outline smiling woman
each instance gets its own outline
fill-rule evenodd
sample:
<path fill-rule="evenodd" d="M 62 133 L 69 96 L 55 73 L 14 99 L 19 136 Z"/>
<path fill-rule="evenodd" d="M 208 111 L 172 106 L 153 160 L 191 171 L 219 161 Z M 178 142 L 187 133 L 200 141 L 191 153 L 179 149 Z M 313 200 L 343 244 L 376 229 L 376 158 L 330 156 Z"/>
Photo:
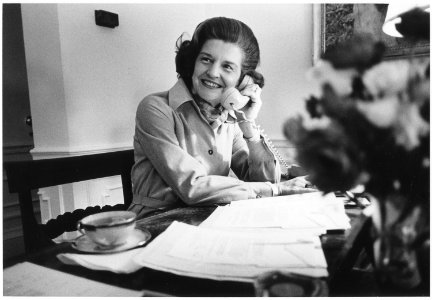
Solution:
<path fill-rule="evenodd" d="M 220 102 L 220 98 L 223 91 L 228 88 L 236 86 L 241 74 L 242 52 L 240 48 L 235 44 L 224 42 L 220 40 L 213 39 L 207 41 L 199 54 L 195 64 L 194 72 L 192 76 L 192 93 L 205 101 L 209 102 L 211 106 L 216 107 Z"/>
<path fill-rule="evenodd" d="M 130 209 L 142 217 L 156 212 L 184 206 L 226 204 L 232 201 L 294 193 L 314 191 L 305 187 L 308 183 L 302 176 L 280 184 L 280 165 L 255 124 L 255 120 L 261 107 L 261 90 L 265 79 L 256 70 L 260 60 L 260 53 L 258 43 L 251 29 L 244 23 L 234 19 L 218 17 L 206 20 L 198 25 L 191 40 L 178 39 L 177 43 L 176 68 L 179 78 L 177 82 L 169 91 L 153 94 L 144 98 L 139 105 L 136 116 L 136 127 L 134 139 L 135 163 L 132 173 L 134 199 Z M 248 99 L 248 103 L 237 110 L 221 106 L 221 100 L 227 91 L 238 87 L 245 77 L 252 80 L 239 92 Z M 232 170 L 237 178 L 229 176 Z"/>

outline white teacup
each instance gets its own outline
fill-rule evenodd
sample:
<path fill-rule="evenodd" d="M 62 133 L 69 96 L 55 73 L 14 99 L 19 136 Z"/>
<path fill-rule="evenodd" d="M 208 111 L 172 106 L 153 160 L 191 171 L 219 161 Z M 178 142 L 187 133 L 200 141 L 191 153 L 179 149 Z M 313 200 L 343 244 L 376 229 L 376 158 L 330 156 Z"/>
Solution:
<path fill-rule="evenodd" d="M 79 221 L 76 228 L 82 233 L 86 235 L 95 243 L 102 247 L 110 248 L 124 244 L 135 228 L 136 218 L 136 213 L 129 211 L 112 211 L 108 212 L 103 212 L 88 216 Z"/>

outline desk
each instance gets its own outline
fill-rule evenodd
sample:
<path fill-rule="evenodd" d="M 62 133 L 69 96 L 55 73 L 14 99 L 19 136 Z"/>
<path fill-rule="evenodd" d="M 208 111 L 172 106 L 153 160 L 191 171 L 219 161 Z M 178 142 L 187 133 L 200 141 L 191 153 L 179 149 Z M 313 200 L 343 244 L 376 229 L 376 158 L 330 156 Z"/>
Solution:
<path fill-rule="evenodd" d="M 143 268 L 131 274 L 116 274 L 106 271 L 93 271 L 80 266 L 65 265 L 56 258 L 56 254 L 66 252 L 76 252 L 69 244 L 63 243 L 29 256 L 28 261 L 61 271 L 109 284 L 135 290 L 147 289 L 176 296 L 234 297 L 239 296 L 245 297 L 254 296 L 254 289 L 252 283 L 219 281 L 181 276 L 165 272 L 158 271 L 147 268 Z M 189 224 L 198 225 L 203 221 L 214 211 L 215 207 L 189 207 L 176 209 L 137 221 L 137 228 L 145 228 L 151 232 L 153 238 L 162 232 L 175 220 Z M 352 222 L 352 228 L 344 232 L 333 233 L 322 236 L 322 243 L 329 269 L 330 277 L 336 274 L 346 262 L 345 258 L 353 254 L 345 246 L 349 239 L 349 233 L 361 229 L 361 217 L 358 210 L 353 210 L 352 213 L 348 212 Z M 330 295 L 340 295 L 337 286 L 330 290 Z M 351 290 L 353 295 L 358 295 L 358 292 Z M 346 287 L 347 282 L 342 284 Z M 359 287 L 357 281 L 355 285 Z"/>

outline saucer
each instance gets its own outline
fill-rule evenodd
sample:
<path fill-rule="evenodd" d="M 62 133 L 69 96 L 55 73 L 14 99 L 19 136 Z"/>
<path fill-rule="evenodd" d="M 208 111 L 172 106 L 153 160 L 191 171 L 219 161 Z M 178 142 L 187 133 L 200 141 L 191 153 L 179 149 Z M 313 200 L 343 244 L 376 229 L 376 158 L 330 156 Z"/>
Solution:
<path fill-rule="evenodd" d="M 128 238 L 125 243 L 111 248 L 103 248 L 94 242 L 85 235 L 80 236 L 76 240 L 72 242 L 72 247 L 77 250 L 82 252 L 91 253 L 114 253 L 132 249 L 144 245 L 151 237 L 150 231 L 139 229 L 135 229 Z"/>

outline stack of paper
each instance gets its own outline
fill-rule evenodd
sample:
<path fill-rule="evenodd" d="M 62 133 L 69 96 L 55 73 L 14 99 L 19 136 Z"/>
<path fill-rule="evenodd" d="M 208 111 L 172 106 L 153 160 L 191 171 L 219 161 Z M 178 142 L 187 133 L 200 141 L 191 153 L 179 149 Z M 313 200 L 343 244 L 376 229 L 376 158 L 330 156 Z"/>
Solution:
<path fill-rule="evenodd" d="M 275 228 L 313 233 L 318 234 L 323 234 L 330 230 L 344 230 L 350 228 L 349 219 L 345 213 L 343 201 L 339 199 L 332 193 L 325 195 L 319 192 L 312 193 L 257 199 L 236 201 L 227 206 L 217 208 L 208 219 L 205 220 L 200 226 L 204 227 L 238 229 L 256 229 Z"/>
<path fill-rule="evenodd" d="M 198 227 L 178 222 L 174 222 L 160 235 L 146 247 L 134 258 L 136 262 L 144 266 L 181 275 L 221 280 L 244 281 L 252 281 L 260 274 L 267 271 L 279 269 L 316 277 L 324 277 L 328 275 L 326 262 L 318 236 L 310 236 L 306 237 L 291 235 L 279 232 L 264 235 L 257 231 L 240 232 Z"/>
<path fill-rule="evenodd" d="M 334 194 L 324 196 L 320 193 L 304 194 L 252 200 L 236 201 L 225 207 L 218 207 L 211 216 L 198 227 L 175 222 L 137 255 L 134 259 L 138 264 L 151 268 L 181 275 L 223 280 L 252 281 L 261 273 L 273 270 L 281 270 L 316 277 L 328 276 L 326 262 L 320 241 L 319 235 L 329 230 L 349 228 L 349 220 L 345 213 L 342 200 L 336 198 Z"/>

